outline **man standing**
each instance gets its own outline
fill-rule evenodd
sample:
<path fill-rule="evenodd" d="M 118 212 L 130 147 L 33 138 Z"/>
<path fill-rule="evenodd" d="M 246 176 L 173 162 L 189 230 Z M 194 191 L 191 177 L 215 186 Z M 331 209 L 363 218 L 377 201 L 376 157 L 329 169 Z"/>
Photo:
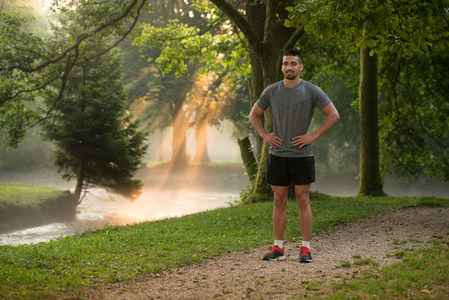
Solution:
<path fill-rule="evenodd" d="M 302 58 L 299 52 L 290 50 L 283 54 L 282 69 L 284 79 L 266 88 L 250 112 L 249 119 L 252 125 L 257 132 L 270 147 L 267 164 L 266 179 L 267 183 L 271 185 L 274 195 L 273 223 L 274 245 L 269 253 L 263 256 L 263 260 L 283 260 L 287 258 L 284 254 L 283 239 L 287 218 L 286 209 L 289 185 L 293 182 L 299 213 L 299 225 L 302 237 L 302 245 L 299 258 L 299 262 L 312 262 L 310 243 L 313 217 L 310 205 L 309 192 L 311 183 L 315 181 L 315 167 L 311 144 L 330 130 L 339 119 L 339 113 L 327 95 L 317 86 L 300 78 L 300 73 L 303 69 Z M 309 135 L 308 131 L 313 115 L 313 111 L 316 106 L 327 116 L 320 127 L 314 132 Z M 273 120 L 273 133 L 267 133 L 262 124 L 260 117 L 269 106 L 272 106 Z"/>

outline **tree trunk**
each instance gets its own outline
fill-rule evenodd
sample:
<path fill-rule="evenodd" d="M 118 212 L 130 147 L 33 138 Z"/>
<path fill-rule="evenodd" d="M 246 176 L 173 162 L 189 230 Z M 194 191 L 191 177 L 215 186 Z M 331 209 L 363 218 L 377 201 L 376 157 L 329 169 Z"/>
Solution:
<path fill-rule="evenodd" d="M 253 186 L 254 183 L 256 178 L 258 166 L 255 157 L 251 144 L 250 139 L 246 137 L 242 139 L 238 139 L 238 142 L 241 154 L 242 159 L 250 181 Z"/>
<path fill-rule="evenodd" d="M 361 133 L 360 158 L 360 182 L 358 195 L 376 196 L 383 195 L 382 185 L 380 173 L 379 150 L 378 123 L 378 93 L 377 70 L 377 55 L 370 56 L 371 48 L 361 49 L 361 55 L 360 62 L 361 68 L 360 75 L 359 98 L 360 129 Z"/>
<path fill-rule="evenodd" d="M 207 128 L 205 123 L 201 121 L 201 123 L 195 125 L 195 135 L 196 139 L 195 156 L 194 161 L 198 163 L 203 164 L 210 162 L 211 160 L 208 153 L 207 142 Z"/>
<path fill-rule="evenodd" d="M 252 189 L 254 190 L 258 172 L 258 163 L 262 162 L 262 150 L 264 142 L 262 138 L 257 134 L 255 134 L 255 149 L 252 148 L 248 137 L 238 141 L 242 159 L 251 183 Z M 251 78 L 248 85 L 250 94 L 250 107 L 252 107 L 257 101 L 264 88 L 263 68 L 260 59 L 256 50 L 252 44 L 249 44 L 249 49 L 251 68 Z M 260 2 L 255 3 L 252 1 L 248 0 L 246 4 L 247 20 L 253 29 L 258 39 L 262 41 L 264 36 L 266 13 L 266 6 Z M 266 185 L 262 176 L 260 184 L 263 186 Z M 264 124 L 264 119 L 262 116 L 262 121 Z"/>
<path fill-rule="evenodd" d="M 173 120 L 173 124 L 172 157 L 170 163 L 172 169 L 184 168 L 188 163 L 186 151 L 186 147 L 187 131 L 189 127 L 188 117 L 186 117 L 186 113 L 182 108 L 185 99 L 185 95 L 181 95 L 175 105 L 172 116 L 174 121 Z"/>
<path fill-rule="evenodd" d="M 280 33 L 276 34 L 276 29 L 272 29 L 264 34 L 267 36 L 277 36 L 277 39 L 269 39 L 266 43 L 265 51 L 259 55 L 263 70 L 263 78 L 264 88 L 282 79 L 281 62 L 281 57 L 284 49 L 279 47 L 279 40 L 282 36 Z M 254 186 L 252 197 L 249 202 L 264 200 L 267 196 L 271 195 L 271 189 L 265 180 L 265 175 L 269 150 L 269 146 L 267 143 L 263 143 L 259 163 L 258 172 Z M 273 132 L 273 123 L 271 106 L 263 113 L 265 130 L 269 133 Z M 284 37 L 281 44 L 284 45 L 288 39 L 287 33 L 283 31 Z"/>
<path fill-rule="evenodd" d="M 163 147 L 164 138 L 163 133 L 163 128 L 159 129 L 159 135 L 160 137 L 158 151 L 158 160 L 159 162 L 163 162 L 164 158 Z"/>
<path fill-rule="evenodd" d="M 184 118 L 180 117 L 176 118 L 175 122 L 173 124 L 173 130 L 172 153 L 172 157 L 170 163 L 173 169 L 177 169 L 184 168 L 188 163 L 186 152 L 186 139 L 188 127 L 188 122 L 183 122 Z"/>
<path fill-rule="evenodd" d="M 251 109 L 258 99 L 264 89 L 263 72 L 262 65 L 256 51 L 253 46 L 249 43 L 249 53 L 251 68 L 251 80 L 249 81 L 250 103 Z M 250 24 L 259 40 L 263 40 L 266 15 L 266 6 L 260 2 L 254 3 L 254 1 L 247 1 L 246 6 L 248 24 Z M 255 148 L 256 160 L 260 162 L 260 157 L 262 152 L 263 140 L 258 134 L 255 134 L 255 138 L 256 144 Z M 249 155 L 248 153 L 245 157 Z M 263 117 L 262 120 L 264 122 Z"/>
<path fill-rule="evenodd" d="M 85 166 L 81 165 L 77 178 L 76 186 L 75 188 L 74 195 L 74 199 L 77 203 L 78 206 L 80 204 L 82 200 L 81 198 L 81 194 L 83 190 L 84 178 L 84 167 Z"/>
<path fill-rule="evenodd" d="M 304 33 L 304 25 L 297 28 L 287 28 L 281 20 L 288 18 L 288 13 L 285 7 L 296 4 L 294 1 L 280 1 L 276 0 L 258 1 L 247 0 L 247 14 L 246 19 L 229 3 L 225 0 L 211 0 L 216 6 L 230 17 L 245 35 L 249 45 L 251 62 L 259 73 L 256 75 L 260 76 L 260 70 L 262 71 L 263 81 L 259 77 L 252 78 L 251 97 L 253 103 L 259 96 L 263 89 L 274 83 L 282 78 L 281 65 L 281 56 L 284 51 L 291 49 Z M 253 194 L 244 201 L 248 202 L 252 202 L 266 199 L 268 195 L 271 195 L 271 189 L 264 180 L 269 147 L 266 143 L 263 143 L 260 158 L 257 177 L 253 189 Z M 271 108 L 264 113 L 265 126 L 267 131 L 272 133 L 272 121 Z M 263 19 L 263 29 L 261 23 Z"/>

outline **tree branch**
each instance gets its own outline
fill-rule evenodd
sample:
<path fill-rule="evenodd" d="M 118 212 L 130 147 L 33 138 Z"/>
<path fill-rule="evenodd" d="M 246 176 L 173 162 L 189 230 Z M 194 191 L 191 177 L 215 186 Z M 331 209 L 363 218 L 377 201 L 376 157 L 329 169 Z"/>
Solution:
<path fill-rule="evenodd" d="M 62 77 L 62 81 L 58 96 L 57 97 L 54 101 L 52 105 L 48 110 L 45 116 L 36 121 L 36 123 L 32 125 L 32 127 L 47 119 L 52 111 L 56 105 L 61 99 L 63 95 L 68 78 L 72 68 L 74 67 L 78 59 L 79 52 L 77 47 L 75 50 L 75 55 L 70 55 L 68 58 L 65 70 Z M 73 62 L 72 60 L 73 57 Z"/>
<path fill-rule="evenodd" d="M 303 24 L 298 27 L 290 38 L 284 46 L 284 49 L 282 50 L 286 51 L 293 48 L 296 43 L 299 39 L 305 32 L 305 28 L 304 30 L 306 24 Z"/>
<path fill-rule="evenodd" d="M 133 22 L 129 28 L 123 36 L 115 43 L 112 46 L 97 54 L 84 60 L 83 62 L 86 61 L 96 58 L 106 53 L 115 47 L 126 38 L 135 27 L 136 23 L 137 24 L 140 14 L 141 11 L 146 2 L 146 0 L 143 0 L 141 4 L 137 10 L 136 15 Z"/>
<path fill-rule="evenodd" d="M 256 34 L 253 29 L 243 16 L 236 10 L 230 4 L 224 0 L 210 0 L 222 11 L 238 26 L 245 36 L 249 44 L 257 51 L 261 51 L 262 45 L 262 41 L 259 40 Z"/>
<path fill-rule="evenodd" d="M 18 66 L 9 67 L 12 69 L 19 69 L 24 72 L 29 73 L 35 72 L 40 70 L 46 67 L 51 64 L 55 63 L 61 60 L 74 50 L 78 48 L 81 43 L 88 38 L 108 27 L 118 22 L 127 17 L 140 1 L 142 2 L 138 9 L 138 15 L 140 11 L 145 4 L 147 0 L 133 0 L 126 8 L 121 14 L 116 17 L 105 23 L 102 23 L 90 31 L 80 33 L 76 38 L 76 42 L 62 53 L 54 58 L 47 61 L 33 68 L 25 68 Z M 133 26 L 138 21 L 134 21 Z"/>

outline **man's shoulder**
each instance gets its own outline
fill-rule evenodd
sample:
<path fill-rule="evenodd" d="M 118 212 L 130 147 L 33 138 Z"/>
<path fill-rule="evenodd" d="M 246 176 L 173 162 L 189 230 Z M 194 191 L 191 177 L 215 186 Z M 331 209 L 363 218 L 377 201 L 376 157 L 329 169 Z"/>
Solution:
<path fill-rule="evenodd" d="M 309 88 L 314 88 L 312 89 L 318 88 L 319 88 L 319 87 L 311 82 L 307 81 L 303 79 L 301 79 L 301 83 L 304 87 Z"/>
<path fill-rule="evenodd" d="M 281 80 L 279 81 L 278 81 L 270 85 L 266 88 L 266 90 L 270 90 L 277 89 L 283 86 L 283 81 Z"/>
<path fill-rule="evenodd" d="M 321 88 L 319 86 L 308 81 L 302 80 L 301 83 L 302 83 L 303 91 L 306 91 L 315 95 L 320 95 L 325 94 Z"/>

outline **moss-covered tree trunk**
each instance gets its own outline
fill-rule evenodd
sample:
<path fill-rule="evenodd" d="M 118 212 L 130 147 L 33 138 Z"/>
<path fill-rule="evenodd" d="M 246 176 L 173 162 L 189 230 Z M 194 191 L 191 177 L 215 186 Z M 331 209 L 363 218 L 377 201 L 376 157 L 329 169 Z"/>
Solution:
<path fill-rule="evenodd" d="M 360 176 L 359 195 L 379 196 L 384 194 L 382 188 L 382 184 L 380 172 L 379 152 L 378 121 L 378 98 L 377 55 L 370 56 L 371 48 L 361 49 L 361 56 L 360 61 L 361 65 L 359 93 L 359 103 L 360 125 L 361 136 L 360 157 Z"/>
<path fill-rule="evenodd" d="M 264 88 L 263 71 L 261 62 L 253 45 L 249 44 L 249 48 L 251 68 L 251 80 L 249 81 L 250 101 L 250 106 L 252 107 L 258 99 Z M 264 4 L 260 2 L 254 3 L 251 1 L 247 1 L 246 7 L 248 23 L 251 25 L 258 39 L 263 40 L 266 15 L 266 8 Z M 255 136 L 255 145 L 254 154 L 257 155 L 256 160 L 259 162 L 263 143 L 263 139 L 257 134 Z"/>
<path fill-rule="evenodd" d="M 296 1 L 283 1 L 273 0 L 261 1 L 247 0 L 247 15 L 245 16 L 240 13 L 237 8 L 225 0 L 211 0 L 219 9 L 228 15 L 244 34 L 248 42 L 250 50 L 250 57 L 253 70 L 253 76 L 251 84 L 251 101 L 253 106 L 263 89 L 274 83 L 282 78 L 281 65 L 282 53 L 287 50 L 293 48 L 295 44 L 304 32 L 304 27 L 292 28 L 285 27 L 283 20 L 288 19 L 288 13 L 285 7 L 295 5 Z M 271 193 L 271 190 L 265 181 L 264 176 L 266 169 L 266 160 L 268 156 L 268 145 L 263 143 L 261 150 L 257 176 L 256 180 L 253 186 L 253 193 L 245 202 L 251 202 L 263 200 L 267 198 L 267 193 Z M 269 108 L 264 114 L 265 127 L 268 132 L 272 132 L 272 122 L 271 111 Z M 262 78 L 259 76 L 262 72 Z"/>
<path fill-rule="evenodd" d="M 257 162 L 255 158 L 249 137 L 246 137 L 242 139 L 238 139 L 238 144 L 240 149 L 241 157 L 244 163 L 245 168 L 247 172 L 248 177 L 252 185 L 254 184 L 255 179 L 257 175 L 257 171 L 258 167 Z"/>

